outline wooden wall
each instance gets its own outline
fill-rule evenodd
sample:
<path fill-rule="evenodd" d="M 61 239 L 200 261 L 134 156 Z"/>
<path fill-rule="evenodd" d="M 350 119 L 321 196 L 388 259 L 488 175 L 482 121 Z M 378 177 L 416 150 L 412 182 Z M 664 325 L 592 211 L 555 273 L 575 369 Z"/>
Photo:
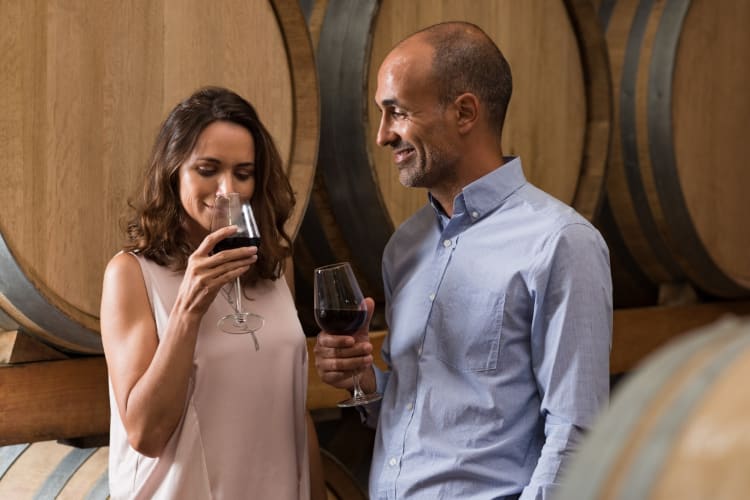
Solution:
<path fill-rule="evenodd" d="M 64 10 L 52 0 L 40 11 L 23 10 L 20 3 L 2 0 L 1 42 L 14 49 L 2 52 L 1 103 L 8 119 L 0 124 L 6 179 L 0 192 L 6 204 L 0 219 L 5 254 L 0 267 L 0 444 L 103 435 L 109 431 L 106 368 L 97 339 L 99 287 L 105 259 L 117 250 L 117 215 L 123 207 L 161 116 L 176 98 L 215 73 L 218 81 L 243 87 L 259 105 L 282 149 L 301 198 L 298 224 L 304 237 L 304 215 L 321 208 L 333 166 L 322 159 L 335 157 L 338 145 L 319 137 L 321 119 L 340 127 L 341 115 L 328 116 L 325 105 L 318 109 L 318 79 L 323 100 L 331 75 L 316 72 L 329 53 L 313 53 L 337 25 L 331 9 L 346 9 L 346 2 L 322 1 L 305 4 L 310 31 L 299 32 L 302 12 L 293 1 L 253 2 L 275 29 L 258 47 L 240 35 L 222 41 L 223 61 L 213 61 L 213 51 L 202 52 L 203 74 L 147 57 L 148 65 L 140 68 L 130 49 L 146 55 L 154 33 L 125 31 L 114 17 L 106 17 L 123 40 L 97 44 L 98 32 L 85 9 Z M 672 137 L 677 137 L 675 156 L 680 167 L 668 177 L 657 175 L 665 153 L 623 143 L 622 74 L 628 70 L 639 96 L 631 105 L 636 130 L 647 144 L 660 138 L 649 134 L 649 67 L 630 67 L 624 58 L 639 2 L 589 2 L 585 0 L 525 0 L 524 12 L 514 14 L 512 1 L 433 1 L 399 20 L 399 2 L 363 2 L 371 9 L 358 15 L 372 17 L 373 51 L 356 55 L 364 65 L 355 72 L 370 114 L 373 68 L 391 42 L 411 30 L 446 16 L 476 21 L 508 45 L 520 89 L 525 89 L 523 74 L 531 74 L 537 89 L 548 95 L 566 77 L 577 117 L 545 132 L 545 115 L 533 116 L 534 95 L 519 94 L 518 108 L 509 116 L 509 149 L 532 157 L 539 180 L 557 148 L 534 146 L 560 130 L 577 139 L 571 172 L 598 170 L 603 176 L 588 215 L 606 233 L 613 255 L 617 303 L 611 360 L 612 374 L 629 373 L 649 354 L 689 330 L 713 322 L 725 314 L 750 315 L 746 251 L 750 228 L 742 218 L 748 206 L 743 194 L 750 185 L 742 160 L 748 157 L 746 131 L 750 118 L 750 96 L 745 90 L 727 93 L 719 85 L 748 89 L 747 66 L 733 64 L 732 54 L 744 53 L 750 42 L 733 23 L 747 18 L 746 2 L 727 2 L 708 12 L 709 2 L 693 1 L 678 19 L 686 35 L 679 39 L 692 55 L 674 52 L 676 106 Z M 534 46 L 533 32 L 553 15 L 565 37 L 562 44 L 573 69 L 534 67 L 526 47 Z M 657 237 L 649 241 L 630 186 L 615 183 L 626 178 L 623 148 L 629 147 L 652 178 L 640 188 L 652 196 L 643 201 L 654 210 Z M 413 203 L 387 177 L 381 158 L 368 156 L 372 117 L 359 115 L 362 146 L 364 168 L 383 182 L 377 188 L 402 207 Z M 122 14 L 137 25 L 144 14 L 157 23 L 191 23 L 167 0 Z M 309 408 L 331 408 L 342 394 L 318 381 L 311 352 Z M 299 271 L 316 264 L 309 238 L 300 237 L 296 286 L 302 312 L 312 294 Z M 668 10 L 656 10 L 640 15 L 650 48 L 659 38 L 659 22 Z M 526 43 L 513 44 L 506 35 L 508 16 L 527 19 Z M 169 47 L 171 60 L 190 61 L 191 39 L 177 37 Z M 345 228 L 331 208 L 323 240 L 346 239 Z M 79 241 L 97 241 L 97 227 L 105 227 L 105 237 L 95 256 L 81 257 Z M 44 299 L 44 307 L 31 308 L 14 293 L 19 283 Z M 658 194 L 662 178 L 675 189 L 685 188 L 686 199 L 671 209 L 669 193 Z M 257 47 L 279 52 L 270 59 L 252 58 L 243 66 L 236 63 Z M 577 184 L 562 184 L 560 194 L 575 206 Z M 525 115 L 540 129 L 536 144 L 524 130 Z M 391 224 L 405 217 L 392 206 L 384 206 Z M 84 349 L 70 332 L 71 321 L 86 339 Z M 659 244 L 671 265 L 653 256 Z M 41 219 L 47 220 L 39 234 L 31 230 Z M 380 262 L 374 252 L 361 267 Z M 81 36 L 66 42 L 65 29 Z M 601 77 L 601 57 L 611 73 Z M 271 89 L 268 68 L 278 73 Z M 589 94 L 603 85 L 609 94 Z M 226 13 L 215 18 L 217 23 L 228 22 Z M 93 217 L 104 206 L 105 220 Z M 285 36 L 298 48 L 291 54 Z M 23 27 L 40 28 L 33 37 Z M 685 237 L 685 222 L 695 230 Z M 562 110 L 554 119 L 571 118 Z M 304 212 L 312 188 L 311 207 Z M 692 112 L 686 101 L 697 104 Z"/>

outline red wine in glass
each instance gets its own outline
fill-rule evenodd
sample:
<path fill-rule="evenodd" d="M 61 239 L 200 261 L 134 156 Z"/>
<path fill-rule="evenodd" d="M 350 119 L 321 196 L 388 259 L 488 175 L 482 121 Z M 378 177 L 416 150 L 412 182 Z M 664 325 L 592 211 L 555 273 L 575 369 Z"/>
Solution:
<path fill-rule="evenodd" d="M 329 333 L 337 335 L 351 335 L 358 331 L 365 323 L 367 316 L 367 312 L 363 295 L 349 263 L 344 262 L 314 269 L 314 309 L 316 322 L 320 328 Z M 366 394 L 362 391 L 359 382 L 359 373 L 355 371 L 352 375 L 354 388 L 352 398 L 338 403 L 340 407 L 358 406 L 380 400 L 382 396 L 378 393 Z"/>
<path fill-rule="evenodd" d="M 367 310 L 341 309 L 316 309 L 315 312 L 317 323 L 324 330 L 333 334 L 351 334 L 357 331 L 365 322 L 367 315 Z"/>
<path fill-rule="evenodd" d="M 217 253 L 226 250 L 252 246 L 260 247 L 260 237 L 234 236 L 230 236 L 219 242 L 213 247 L 213 253 Z"/>
<path fill-rule="evenodd" d="M 260 246 L 261 239 L 257 224 L 249 201 L 242 201 L 238 193 L 217 194 L 213 208 L 212 231 L 234 224 L 237 228 L 237 232 L 214 245 L 212 253 L 216 253 L 226 250 L 249 246 Z M 254 341 L 256 350 L 259 350 L 259 344 L 255 332 L 263 326 L 264 318 L 257 314 L 242 311 L 242 287 L 240 277 L 237 277 L 234 282 L 234 300 L 229 300 L 235 313 L 224 316 L 217 324 L 223 332 L 237 334 L 250 333 Z"/>

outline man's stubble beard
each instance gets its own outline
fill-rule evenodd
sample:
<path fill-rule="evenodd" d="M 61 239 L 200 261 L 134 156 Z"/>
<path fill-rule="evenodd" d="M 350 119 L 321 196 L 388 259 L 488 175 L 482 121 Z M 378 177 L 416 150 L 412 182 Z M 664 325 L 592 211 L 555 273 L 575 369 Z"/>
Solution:
<path fill-rule="evenodd" d="M 451 155 L 440 149 L 433 149 L 429 158 L 418 154 L 413 163 L 400 169 L 399 170 L 399 180 L 402 185 L 409 188 L 424 188 L 428 189 L 446 183 L 455 176 L 455 166 L 458 161 L 457 155 Z M 429 159 L 430 169 L 427 168 Z"/>

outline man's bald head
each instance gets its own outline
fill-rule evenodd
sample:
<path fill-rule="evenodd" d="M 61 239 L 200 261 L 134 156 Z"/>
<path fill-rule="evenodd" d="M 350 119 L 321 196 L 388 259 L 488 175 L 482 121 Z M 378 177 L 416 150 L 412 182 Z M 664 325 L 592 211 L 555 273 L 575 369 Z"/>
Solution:
<path fill-rule="evenodd" d="M 508 104 L 512 91 L 512 79 L 510 67 L 496 44 L 476 25 L 465 22 L 445 22 L 428 27 L 401 41 L 393 50 L 406 49 L 408 45 L 425 43 L 433 48 L 432 75 L 441 104 L 447 105 L 460 95 L 467 92 L 476 95 L 487 111 L 489 126 L 499 135 L 502 130 Z"/>

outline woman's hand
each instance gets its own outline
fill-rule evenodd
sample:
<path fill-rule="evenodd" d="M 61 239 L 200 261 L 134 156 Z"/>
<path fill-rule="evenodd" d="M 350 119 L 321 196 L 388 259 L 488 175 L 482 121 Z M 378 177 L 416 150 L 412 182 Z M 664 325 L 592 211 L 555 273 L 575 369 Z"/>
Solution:
<path fill-rule="evenodd" d="M 249 270 L 251 265 L 257 261 L 257 247 L 244 247 L 222 251 L 214 254 L 211 253 L 217 243 L 236 232 L 236 226 L 227 226 L 207 235 L 198 247 L 189 258 L 184 277 L 178 293 L 184 309 L 188 312 L 195 312 L 203 316 L 221 288 Z"/>

